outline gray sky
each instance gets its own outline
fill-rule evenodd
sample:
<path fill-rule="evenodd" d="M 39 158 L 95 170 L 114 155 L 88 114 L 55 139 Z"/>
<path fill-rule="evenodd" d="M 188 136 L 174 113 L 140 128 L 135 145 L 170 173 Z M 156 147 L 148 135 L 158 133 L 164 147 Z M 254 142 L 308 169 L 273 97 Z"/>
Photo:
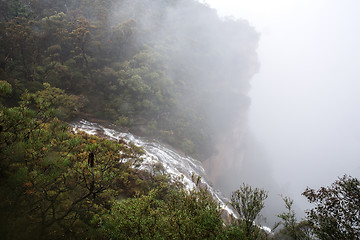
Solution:
<path fill-rule="evenodd" d="M 204 0 L 212 7 L 217 9 L 219 15 L 246 19 L 262 34 L 258 51 L 261 64 L 260 73 L 253 78 L 250 96 L 252 100 L 249 122 L 252 131 L 267 153 L 275 177 L 281 186 L 297 199 L 307 186 L 316 188 L 330 184 L 339 176 L 347 174 L 360 178 L 360 0 Z"/>

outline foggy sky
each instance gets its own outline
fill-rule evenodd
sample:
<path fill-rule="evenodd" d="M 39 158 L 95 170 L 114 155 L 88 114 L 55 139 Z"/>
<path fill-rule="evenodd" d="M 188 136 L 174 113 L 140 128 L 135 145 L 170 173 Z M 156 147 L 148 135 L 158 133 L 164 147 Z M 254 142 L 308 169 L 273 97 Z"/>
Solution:
<path fill-rule="evenodd" d="M 260 71 L 253 79 L 250 94 L 251 102 L 249 122 L 251 130 L 264 150 L 270 168 L 281 188 L 300 205 L 306 207 L 306 199 L 300 195 L 307 186 L 314 188 L 331 184 L 339 175 L 348 174 L 360 179 L 360 14 L 360 0 L 319 0 L 315 1 L 307 0 L 205 0 L 210 6 L 217 9 L 219 15 L 246 19 L 261 34 L 258 52 L 261 65 Z"/>

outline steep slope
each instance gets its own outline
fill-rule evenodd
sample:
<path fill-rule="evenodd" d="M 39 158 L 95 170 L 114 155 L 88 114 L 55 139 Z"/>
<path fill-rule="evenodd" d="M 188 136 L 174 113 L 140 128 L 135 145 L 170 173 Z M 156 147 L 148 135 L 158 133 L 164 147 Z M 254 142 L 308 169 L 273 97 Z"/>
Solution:
<path fill-rule="evenodd" d="M 247 112 L 250 102 L 247 94 L 250 86 L 249 81 L 258 68 L 256 51 L 259 35 L 245 20 L 220 19 L 214 10 L 194 0 L 78 0 L 57 1 L 37 0 L 31 1 L 12 0 L 0 2 L 0 79 L 9 82 L 13 89 L 12 97 L 6 104 L 13 104 L 27 88 L 31 92 L 43 90 L 41 97 L 51 101 L 56 105 L 66 104 L 55 111 L 61 119 L 72 119 L 81 112 L 99 118 L 107 119 L 140 135 L 154 137 L 203 161 L 211 179 L 216 183 L 229 170 L 241 167 L 244 153 Z M 50 85 L 61 89 L 72 96 L 70 101 L 60 98 L 52 99 L 53 89 Z"/>

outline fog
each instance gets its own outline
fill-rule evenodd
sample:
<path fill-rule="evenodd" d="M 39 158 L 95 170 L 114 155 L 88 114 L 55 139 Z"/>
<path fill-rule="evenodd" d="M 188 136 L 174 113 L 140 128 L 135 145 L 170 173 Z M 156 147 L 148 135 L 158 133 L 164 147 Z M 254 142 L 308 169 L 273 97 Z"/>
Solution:
<path fill-rule="evenodd" d="M 315 2 L 307 0 L 250 0 L 181 0 L 175 1 L 123 0 L 113 4 L 111 13 L 106 21 L 107 33 L 99 39 L 109 41 L 109 47 L 99 48 L 89 47 L 89 53 L 95 57 L 99 54 L 114 56 L 106 72 L 115 78 L 108 92 L 117 91 L 110 105 L 116 113 L 133 118 L 139 134 L 153 128 L 158 130 L 159 140 L 170 144 L 175 148 L 190 152 L 195 148 L 199 154 L 195 157 L 202 161 L 213 184 L 228 196 L 244 182 L 268 190 L 271 195 L 264 213 L 270 219 L 281 211 L 282 203 L 279 193 L 293 198 L 298 207 L 298 213 L 302 216 L 305 208 L 309 207 L 301 194 L 307 186 L 316 188 L 330 184 L 340 175 L 349 174 L 357 178 L 360 174 L 360 147 L 359 107 L 360 69 L 357 65 L 360 61 L 360 18 L 358 11 L 360 4 L 355 0 L 334 1 L 319 0 Z M 77 5 L 63 5 L 61 12 Z M 99 16 L 89 11 L 89 19 L 95 19 Z M 148 96 L 136 95 L 147 89 Z M 100 74 L 98 82 L 105 82 Z M 210 9 L 199 2 L 207 4 L 214 9 Z"/>
<path fill-rule="evenodd" d="M 164 56 L 163 60 L 167 76 L 173 81 L 176 101 L 176 109 L 172 109 L 168 114 L 177 116 L 178 125 L 167 127 L 178 132 L 187 138 L 198 139 L 200 147 L 197 151 L 203 153 L 199 157 L 205 164 L 210 177 L 216 185 L 225 173 L 231 170 L 236 162 L 241 162 L 244 148 L 245 129 L 249 105 L 248 92 L 251 78 L 258 70 L 258 61 L 256 51 L 258 44 L 259 34 L 250 26 L 246 20 L 220 20 L 215 11 L 194 0 L 181 0 L 169 4 L 165 1 L 152 2 L 148 1 L 122 1 L 112 20 L 114 25 L 121 23 L 129 19 L 134 19 L 138 29 L 136 36 L 138 42 L 153 46 L 156 51 Z"/>
<path fill-rule="evenodd" d="M 190 156 L 199 160 L 207 173 L 203 177 L 229 197 L 244 181 L 254 187 L 264 188 L 270 195 L 263 213 L 268 219 L 266 225 L 271 226 L 284 208 L 280 194 L 294 198 L 298 217 L 304 217 L 304 209 L 311 207 L 301 194 L 307 187 L 316 188 L 328 185 L 344 174 L 360 178 L 360 90 L 360 0 L 354 0 L 180 0 L 56 1 L 15 1 L 0 1 L 0 76 L 4 92 L 10 92 L 4 99 L 11 107 L 27 88 L 31 94 L 31 101 L 25 105 L 53 106 L 55 116 L 66 119 L 76 115 L 113 122 L 131 133 L 169 145 L 183 156 Z M 57 164 L 52 155 L 78 142 L 78 137 L 68 146 L 38 148 L 38 142 L 46 142 L 48 135 L 64 139 L 57 127 L 37 141 L 32 141 L 39 126 L 24 124 L 22 120 L 31 119 L 36 116 L 23 107 L 10 109 L 1 100 L 2 123 L 1 131 L 14 137 L 3 144 L 5 163 L 4 180 L 16 178 L 14 184 L 24 185 L 24 196 L 32 194 L 37 202 L 48 202 L 47 198 L 34 193 L 45 183 L 33 181 L 31 172 L 27 172 L 27 163 L 37 155 L 47 161 L 47 152 L 51 153 L 49 161 Z M 95 199 L 94 180 L 90 190 L 85 180 L 83 190 L 90 193 L 78 201 L 74 198 L 67 201 L 70 210 L 63 209 L 50 219 L 42 219 L 51 232 L 71 215 L 75 203 L 82 209 L 81 201 L 92 193 Z M 123 189 L 122 195 L 132 195 L 136 189 L 147 189 L 149 185 L 138 184 L 137 180 Z M 10 206 L 13 200 L 9 194 L 9 205 L 16 213 L 7 215 L 20 224 L 25 221 L 17 219 L 22 203 Z M 94 142 L 83 151 L 104 152 Z M 76 154 L 71 157 L 70 153 L 60 170 L 65 171 Z M 49 209 L 36 211 L 32 216 L 45 216 Z M 70 192 L 56 199 L 65 200 L 72 197 Z M 34 171 L 45 166 L 29 163 Z M 19 159 L 17 166 L 11 164 L 11 159 Z M 147 178 L 141 170 L 135 174 Z M 49 178 L 49 187 L 56 181 Z M 183 167 L 190 175 L 191 168 Z M 29 230 L 37 233 L 37 226 Z M 57 206 L 52 200 L 49 206 Z M 28 152 L 36 153 L 31 158 Z"/>
<path fill-rule="evenodd" d="M 220 0 L 198 0 L 215 9 L 210 9 L 194 0 L 170 1 L 137 1 L 123 0 L 112 16 L 111 26 L 119 26 L 119 33 L 124 34 L 125 25 L 133 26 L 130 31 L 139 46 L 148 45 L 155 60 L 152 67 L 166 73 L 168 93 L 177 102 L 176 109 L 163 111 L 163 117 L 171 116 L 176 124 L 161 127 L 170 133 L 176 132 L 178 137 L 197 141 L 203 163 L 212 182 L 228 196 L 244 182 L 267 190 L 271 193 L 264 213 L 273 223 L 283 207 L 279 193 L 294 198 L 299 217 L 304 217 L 304 209 L 311 207 L 301 194 L 308 186 L 312 188 L 329 185 L 339 176 L 346 174 L 360 177 L 360 128 L 358 124 L 360 117 L 359 109 L 360 99 L 360 69 L 357 65 L 360 61 L 360 18 L 357 11 L 360 5 L 356 0 L 335 1 L 265 0 L 240 1 Z M 156 60 L 157 53 L 163 57 Z M 217 14 L 224 18 L 220 22 Z"/>
<path fill-rule="evenodd" d="M 219 15 L 245 19 L 261 34 L 258 51 L 261 66 L 259 73 L 252 78 L 250 94 L 251 102 L 249 120 L 250 130 L 262 152 L 263 157 L 253 160 L 261 164 L 261 160 L 268 167 L 284 195 L 292 196 L 300 210 L 308 207 L 305 197 L 300 196 L 307 186 L 314 188 L 328 185 L 344 174 L 360 178 L 360 80 L 360 17 L 358 13 L 360 2 L 356 0 L 333 1 L 325 0 L 311 1 L 297 0 L 289 1 L 276 0 L 272 1 L 264 0 L 241 1 L 221 0 L 206 0 L 205 2 L 217 10 Z M 266 185 L 261 182 L 262 175 L 255 172 L 247 180 L 258 179 L 259 185 Z"/>

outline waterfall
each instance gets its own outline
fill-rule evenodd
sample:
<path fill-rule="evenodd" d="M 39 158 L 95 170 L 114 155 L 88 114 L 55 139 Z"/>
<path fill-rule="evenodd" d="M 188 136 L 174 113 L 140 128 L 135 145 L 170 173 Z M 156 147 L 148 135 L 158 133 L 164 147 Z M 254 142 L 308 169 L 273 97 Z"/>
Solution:
<path fill-rule="evenodd" d="M 164 167 L 164 171 L 174 178 L 181 179 L 187 189 L 191 189 L 197 187 L 192 180 L 193 175 L 200 176 L 202 185 L 206 187 L 213 196 L 215 200 L 219 202 L 221 208 L 227 211 L 227 213 L 231 214 L 236 217 L 238 215 L 227 204 L 229 201 L 221 192 L 213 187 L 208 178 L 201 162 L 193 158 L 179 153 L 170 147 L 155 140 L 151 140 L 141 137 L 136 136 L 128 132 L 123 132 L 116 130 L 116 126 L 112 125 L 105 127 L 99 124 L 82 119 L 82 120 L 77 121 L 70 124 L 75 132 L 80 130 L 92 135 L 96 134 L 97 135 L 106 137 L 112 140 L 119 140 L 121 139 L 127 142 L 131 142 L 136 145 L 142 147 L 145 151 L 140 169 L 151 170 L 152 166 L 157 163 L 161 163 Z"/>

